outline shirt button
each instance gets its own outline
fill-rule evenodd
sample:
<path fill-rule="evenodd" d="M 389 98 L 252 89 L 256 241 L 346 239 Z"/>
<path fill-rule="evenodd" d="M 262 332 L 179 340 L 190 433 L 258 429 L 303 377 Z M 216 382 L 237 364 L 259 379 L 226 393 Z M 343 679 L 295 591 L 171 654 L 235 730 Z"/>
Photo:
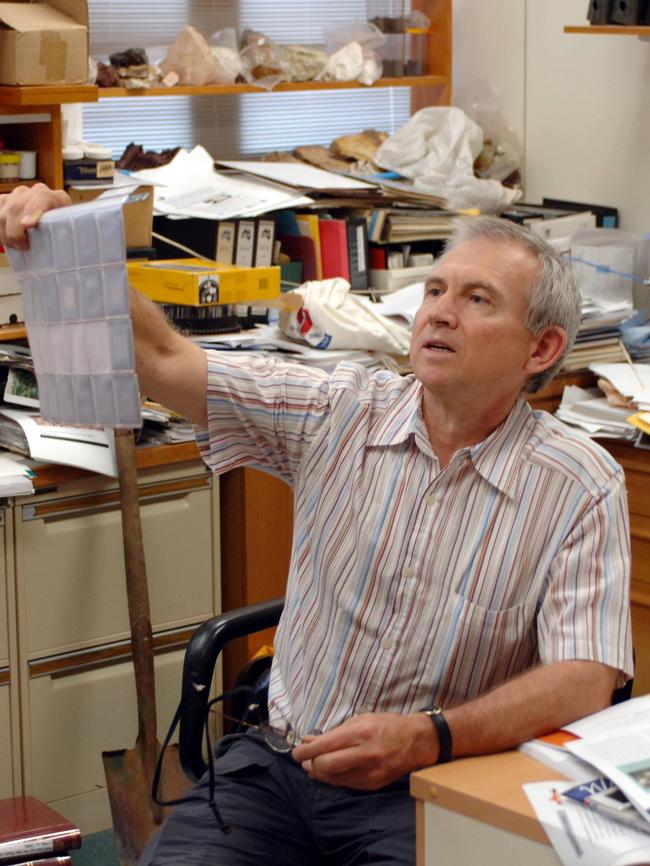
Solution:
<path fill-rule="evenodd" d="M 381 649 L 387 650 L 391 649 L 394 645 L 394 640 L 389 637 L 384 637 L 380 642 Z"/>
<path fill-rule="evenodd" d="M 434 492 L 435 493 L 430 493 L 426 495 L 425 500 L 428 506 L 429 505 L 435 505 L 438 499 L 438 494 Z"/>
<path fill-rule="evenodd" d="M 416 575 L 416 571 L 414 567 L 408 566 L 403 569 L 403 579 L 413 579 Z"/>

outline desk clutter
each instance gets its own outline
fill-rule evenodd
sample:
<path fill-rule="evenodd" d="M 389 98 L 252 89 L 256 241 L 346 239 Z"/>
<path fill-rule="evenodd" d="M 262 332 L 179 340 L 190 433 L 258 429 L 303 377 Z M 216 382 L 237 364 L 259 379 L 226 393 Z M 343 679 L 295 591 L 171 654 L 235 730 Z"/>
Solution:
<path fill-rule="evenodd" d="M 523 786 L 563 866 L 576 866 L 585 862 L 593 866 L 613 866 L 624 863 L 628 866 L 645 866 L 650 860 L 650 694 L 625 701 L 568 725 L 562 730 L 522 745 L 519 749 L 572 781 L 541 782 Z"/>

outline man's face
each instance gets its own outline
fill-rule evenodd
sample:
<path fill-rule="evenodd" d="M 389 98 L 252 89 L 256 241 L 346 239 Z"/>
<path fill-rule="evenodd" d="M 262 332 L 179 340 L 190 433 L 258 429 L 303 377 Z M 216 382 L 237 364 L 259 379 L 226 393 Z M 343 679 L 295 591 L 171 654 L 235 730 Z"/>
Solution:
<path fill-rule="evenodd" d="M 414 371 L 428 392 L 435 396 L 475 393 L 480 400 L 508 399 L 517 395 L 532 371 L 526 366 L 538 342 L 523 324 L 527 306 L 527 290 L 536 276 L 538 264 L 535 256 L 522 247 L 488 240 L 464 242 L 448 253 L 437 263 L 425 285 L 424 298 L 415 318 L 411 342 L 411 359 Z"/>

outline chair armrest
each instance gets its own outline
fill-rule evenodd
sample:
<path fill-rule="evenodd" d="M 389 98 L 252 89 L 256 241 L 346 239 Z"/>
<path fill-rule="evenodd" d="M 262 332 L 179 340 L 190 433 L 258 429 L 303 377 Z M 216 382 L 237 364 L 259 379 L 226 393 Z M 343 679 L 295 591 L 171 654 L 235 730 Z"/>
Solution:
<path fill-rule="evenodd" d="M 277 625 L 284 607 L 284 598 L 269 601 L 234 609 L 208 620 L 198 627 L 187 646 L 184 659 L 179 727 L 179 755 L 184 772 L 195 782 L 207 771 L 207 764 L 203 755 L 203 736 L 205 716 L 215 665 L 220 652 L 230 640 Z"/>

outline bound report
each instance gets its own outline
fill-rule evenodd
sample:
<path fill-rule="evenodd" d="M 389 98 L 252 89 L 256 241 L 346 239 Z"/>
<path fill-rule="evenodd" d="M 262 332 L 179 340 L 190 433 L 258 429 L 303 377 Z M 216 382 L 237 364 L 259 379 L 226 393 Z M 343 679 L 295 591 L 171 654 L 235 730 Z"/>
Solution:
<path fill-rule="evenodd" d="M 42 857 L 51 854 L 63 854 L 71 849 L 79 848 L 81 844 L 81 834 L 79 828 L 60 814 L 35 798 L 27 796 L 0 800 L 0 864 L 19 861 L 21 857 L 25 861 L 35 857 L 41 862 Z"/>

